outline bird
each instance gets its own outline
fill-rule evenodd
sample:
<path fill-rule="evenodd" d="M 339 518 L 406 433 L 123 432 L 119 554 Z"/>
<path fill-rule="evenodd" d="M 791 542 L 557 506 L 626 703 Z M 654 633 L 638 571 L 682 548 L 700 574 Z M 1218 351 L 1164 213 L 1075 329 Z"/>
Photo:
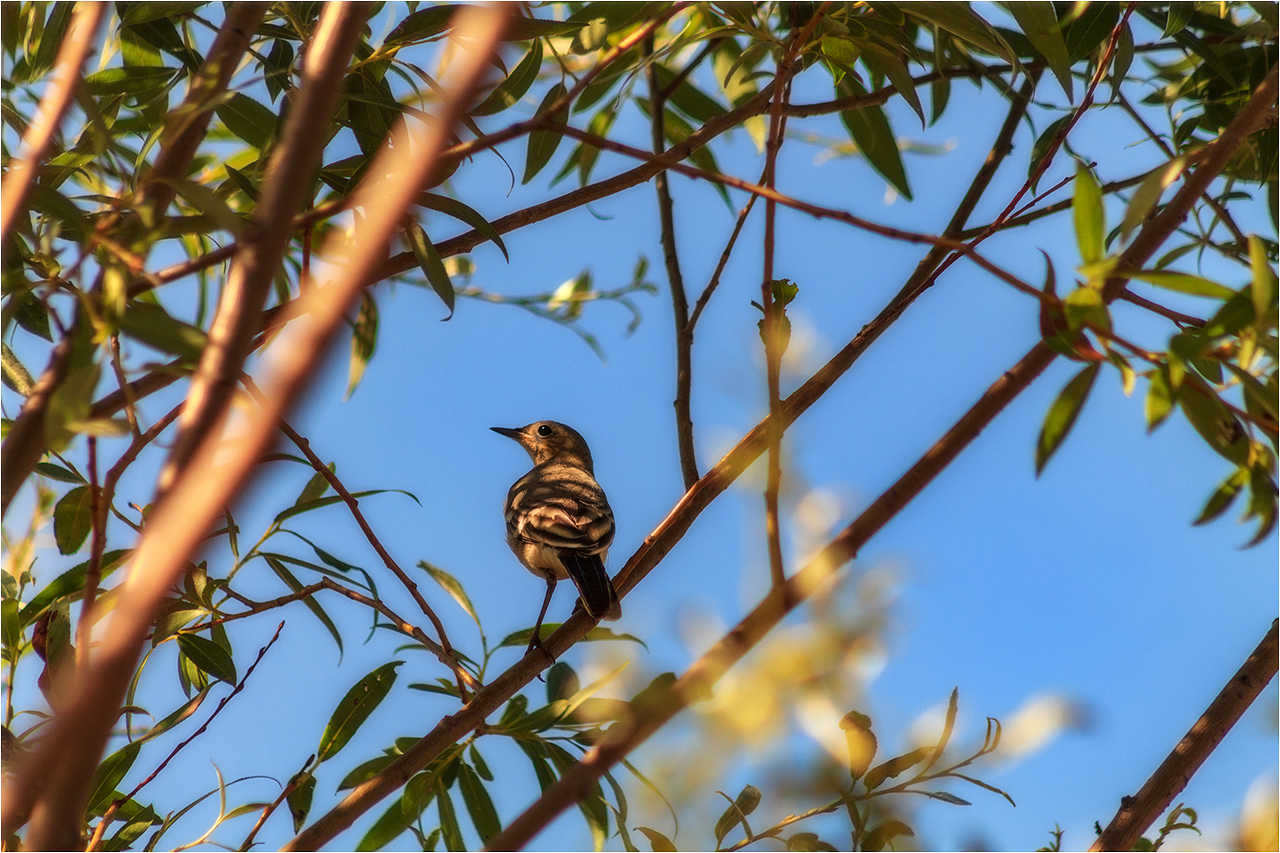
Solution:
<path fill-rule="evenodd" d="M 503 504 L 507 544 L 523 566 L 547 582 L 547 590 L 526 654 L 540 646 L 540 628 L 558 581 L 568 578 L 576 586 L 582 607 L 594 620 L 616 620 L 621 614 L 619 599 L 603 565 L 615 533 L 614 515 L 603 490 L 595 478 L 592 457 L 585 439 L 570 426 L 545 419 L 520 428 L 491 427 L 494 432 L 514 440 L 524 448 L 533 462 L 533 468 L 512 485 Z"/>

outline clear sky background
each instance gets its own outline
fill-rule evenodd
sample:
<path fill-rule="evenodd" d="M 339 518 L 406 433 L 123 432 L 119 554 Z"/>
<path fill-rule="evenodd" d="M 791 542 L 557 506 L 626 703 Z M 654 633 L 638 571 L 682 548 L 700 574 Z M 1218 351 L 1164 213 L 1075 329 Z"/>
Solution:
<path fill-rule="evenodd" d="M 1266 632 L 1277 611 L 1277 537 L 1242 552 L 1253 531 L 1227 517 L 1202 528 L 1189 525 L 1228 468 L 1179 415 L 1148 436 L 1141 408 L 1146 382 L 1128 399 L 1112 369 L 1104 370 L 1072 435 L 1037 480 L 1032 455 L 1044 412 L 1078 365 L 1058 360 L 843 571 L 822 615 L 824 625 L 877 624 L 830 696 L 838 714 L 856 708 L 872 717 L 884 757 L 906 751 L 959 687 L 958 752 L 981 740 L 985 716 L 1021 722 L 1027 745 L 972 770 L 1018 802 L 973 788 L 948 787 L 974 805 L 912 802 L 919 845 L 1027 849 L 1047 842 L 1056 823 L 1068 847 L 1083 848 L 1165 757 Z M 569 330 L 512 306 L 461 298 L 451 320 L 431 290 L 383 282 L 374 289 L 382 318 L 377 352 L 358 390 L 347 403 L 345 337 L 291 421 L 352 491 L 385 487 L 413 492 L 367 498 L 360 504 L 382 541 L 405 569 L 424 559 L 458 577 L 479 612 L 490 644 L 533 623 L 545 586 L 521 568 L 503 542 L 502 497 L 529 464 L 521 449 L 487 429 L 555 418 L 586 437 L 619 525 L 608 568 L 616 572 L 682 494 L 673 418 L 674 342 L 652 184 L 505 235 L 510 264 L 488 243 L 472 254 L 475 286 L 510 297 L 546 292 L 589 268 L 600 289 L 625 285 L 641 255 L 661 293 L 634 297 L 644 319 L 630 336 L 626 309 L 607 303 L 587 305 L 581 323 L 606 352 L 603 360 Z M 785 446 L 787 568 L 851 520 L 900 475 L 1039 337 L 1036 303 L 964 261 L 946 273 L 791 430 Z M 232 636 L 241 670 L 284 618 L 286 628 L 241 695 L 157 784 L 195 796 L 217 785 L 211 760 L 227 779 L 265 773 L 284 783 L 314 749 L 337 700 L 400 643 L 383 631 L 366 644 L 355 626 L 342 656 L 316 620 L 298 604 L 244 623 Z M 580 645 L 564 657 L 587 681 L 628 659 L 629 667 L 603 694 L 627 698 L 660 671 L 681 672 L 755 603 L 767 586 L 761 464 L 705 512 L 661 565 L 624 602 L 618 629 L 647 643 Z M 913 230 L 939 234 L 988 150 L 1006 110 L 996 91 L 956 81 L 945 118 L 926 129 L 898 99 L 887 110 L 901 138 L 939 151 L 904 155 L 915 201 L 896 197 L 860 157 L 825 158 L 799 134 L 846 139 L 837 117 L 794 121 L 779 164 L 778 188 L 798 198 Z M 799 284 L 784 395 L 845 344 L 898 290 L 925 251 L 780 208 L 775 273 Z M 699 328 L 693 353 L 693 418 L 703 472 L 768 410 L 757 326 L 763 207 L 755 211 Z M 823 799 L 781 800 L 782 786 L 824 755 L 795 712 L 765 747 L 725 756 L 706 732 L 717 724 L 703 709 L 689 711 L 630 758 L 645 773 L 673 766 L 706 782 L 658 781 L 681 798 L 681 848 L 705 848 L 726 794 L 751 782 L 764 790 L 757 829 Z M 1249 788 L 1275 783 L 1277 694 L 1273 683 L 1177 799 L 1198 809 L 1207 844 L 1224 843 Z M 451 703 L 406 686 L 445 674 L 428 655 L 405 651 L 396 688 L 355 740 L 320 771 L 314 815 L 328 808 L 341 775 L 399 737 L 424 735 Z M 710 186 L 673 176 L 680 257 L 692 300 L 707 282 L 733 225 L 734 214 Z M 1160 165 L 1161 155 L 1118 108 L 1090 111 L 1069 139 L 1105 183 Z M 548 169 L 524 187 L 491 152 L 462 167 L 449 189 L 491 220 L 573 188 L 547 185 L 571 149 L 566 142 Z M 1068 213 L 988 240 L 983 253 L 1028 282 L 1042 282 L 1047 251 L 1065 288 L 1079 263 Z M 323 548 L 369 570 L 402 616 L 415 612 L 340 505 L 289 524 Z M 1062 113 L 1063 93 L 1046 77 L 1033 117 L 970 223 L 988 223 L 1022 184 L 1033 137 Z M 310 476 L 300 465 L 264 466 L 252 499 L 237 510 L 244 542 L 292 501 Z M 530 804 L 538 786 L 519 752 L 485 738 L 480 749 L 500 776 L 493 795 L 505 823 Z M 170 648 L 161 648 L 137 701 L 159 717 L 177 705 Z M 764 159 L 741 130 L 714 144 L 721 170 L 754 181 Z M 478 651 L 474 623 L 418 572 L 455 645 Z M 1117 323 L 1131 339 L 1160 348 L 1171 330 L 1128 305 L 1116 306 Z M 539 850 L 587 847 L 591 839 L 576 811 L 534 840 Z M 259 561 L 240 573 L 241 592 L 264 599 L 288 592 Z M 635 821 L 673 834 L 666 810 L 629 780 Z M 745 658 L 746 671 L 774 659 L 814 612 L 805 606 L 786 623 L 777 644 Z M 647 147 L 646 117 L 628 106 L 615 126 L 617 138 Z M 795 102 L 830 100 L 829 78 L 815 69 L 796 83 Z M 231 804 L 276 796 L 276 783 L 258 778 L 232 787 Z M 368 625 L 368 613 L 336 597 L 321 600 L 341 625 Z M 42 581 L 80 561 L 48 548 L 36 566 Z M 170 844 L 197 835 L 213 816 L 198 809 L 166 838 Z M 1239 287 L 1247 274 L 1206 253 L 1203 270 Z M 1030 727 L 1062 710 L 1067 724 L 1036 748 Z M 161 296 L 175 314 L 190 309 L 192 289 L 179 283 Z M 456 222 L 431 214 L 423 224 L 436 241 L 460 231 Z M 1240 227 L 1276 238 L 1263 202 Z M 272 848 L 291 835 L 281 813 L 259 838 Z M 767 706 L 776 696 L 747 681 L 737 700 Z M 499 149 L 518 177 L 524 168 L 523 139 Z M 632 167 L 624 157 L 601 154 L 597 179 Z M 121 486 L 128 501 L 146 497 L 144 470 Z M 837 821 L 813 826 L 837 847 L 849 839 Z M 547 618 L 567 618 L 573 594 L 562 587 Z M 153 420 L 179 399 L 167 393 L 144 405 Z M 354 845 L 382 805 L 332 846 Z M 1042 189 L 1075 170 L 1061 153 Z M 519 649 L 499 651 L 491 675 L 517 660 Z M 238 841 L 248 829 L 243 819 L 214 838 Z M 519 111 L 528 116 L 546 88 L 538 83 Z M 210 574 L 226 572 L 228 554 L 211 552 Z M 307 557 L 307 545 L 284 537 L 277 547 Z M 1203 315 L 1210 307 L 1189 298 L 1177 307 Z M 1109 222 L 1118 222 L 1122 203 L 1108 199 Z M 9 523 L 25 518 L 27 501 L 16 503 Z"/>

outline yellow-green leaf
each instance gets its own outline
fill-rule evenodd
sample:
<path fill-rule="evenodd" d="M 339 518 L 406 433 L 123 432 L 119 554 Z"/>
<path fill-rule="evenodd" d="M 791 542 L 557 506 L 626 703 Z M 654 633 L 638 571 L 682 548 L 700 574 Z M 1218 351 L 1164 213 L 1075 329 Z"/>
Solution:
<path fill-rule="evenodd" d="M 1105 216 L 1099 186 L 1091 171 L 1082 163 L 1077 169 L 1073 204 L 1074 224 L 1079 253 L 1084 263 L 1093 263 L 1102 259 L 1104 254 L 1105 226 Z"/>
<path fill-rule="evenodd" d="M 1036 474 L 1040 475 L 1048 461 L 1057 450 L 1073 426 L 1086 400 L 1100 368 L 1100 362 L 1086 367 L 1070 380 L 1051 406 L 1047 414 L 1038 439 L 1036 451 Z"/>
<path fill-rule="evenodd" d="M 396 669 L 404 661 L 392 661 L 372 671 L 353 686 L 336 707 L 322 736 L 317 752 L 317 762 L 323 762 L 339 752 L 388 694 L 396 679 Z"/>

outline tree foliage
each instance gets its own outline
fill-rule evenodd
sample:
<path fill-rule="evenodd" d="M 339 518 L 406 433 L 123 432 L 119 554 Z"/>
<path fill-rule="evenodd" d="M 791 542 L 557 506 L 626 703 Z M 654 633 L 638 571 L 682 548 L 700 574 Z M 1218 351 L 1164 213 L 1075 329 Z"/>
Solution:
<path fill-rule="evenodd" d="M 1206 524 L 1241 506 L 1255 545 L 1270 540 L 1277 516 L 1276 6 L 1266 3 L 1006 3 L 574 3 L 508 6 L 497 30 L 468 6 L 126 3 L 93 12 L 91 4 L 27 2 L 0 5 L 4 58 L 3 376 L 5 388 L 2 506 L 31 512 L 29 524 L 7 517 L 3 582 L 5 841 L 112 849 L 177 845 L 167 832 L 195 803 L 171 802 L 153 779 L 246 685 L 271 643 L 250 658 L 241 626 L 274 622 L 277 608 L 305 606 L 340 650 L 367 631 L 393 633 L 402 646 L 349 688 L 275 801 L 235 803 L 236 780 L 218 780 L 218 841 L 247 849 L 266 822 L 290 813 L 297 846 L 327 844 L 358 815 L 376 815 L 357 849 L 380 849 L 410 833 L 424 849 L 464 847 L 463 816 L 483 843 L 519 843 L 571 802 L 596 841 L 676 849 L 666 832 L 628 822 L 627 786 L 653 784 L 626 755 L 709 688 L 824 579 L 833 574 L 1055 358 L 1081 363 L 1045 415 L 1034 454 L 1037 471 L 1049 464 L 1108 372 L 1144 399 L 1148 428 L 1184 417 L 1226 466 L 1194 523 Z M 626 284 L 604 289 L 588 270 L 554 291 L 514 298 L 472 284 L 469 251 L 539 223 L 656 178 L 665 284 L 675 309 L 678 452 L 689 492 L 618 575 L 620 593 L 638 585 L 700 512 L 762 454 L 770 461 L 766 496 L 773 588 L 739 627 L 685 674 L 660 677 L 629 701 L 604 698 L 563 662 L 546 671 L 545 697 L 521 689 L 549 664 L 536 654 L 496 673 L 493 652 L 526 644 L 529 632 L 455 647 L 434 612 L 450 600 L 483 625 L 458 579 L 428 563 L 406 573 L 381 546 L 356 501 L 388 489 L 351 492 L 288 424 L 269 417 L 262 442 L 281 429 L 293 447 L 264 456 L 231 485 L 205 540 L 174 551 L 174 574 L 155 573 L 156 606 L 133 604 L 130 571 L 162 545 L 152 523 L 200 488 L 232 407 L 262 410 L 297 393 L 267 357 L 347 270 L 332 259 L 365 252 L 372 266 L 350 274 L 348 396 L 357 391 L 379 343 L 380 281 L 429 288 L 452 318 L 464 299 L 509 303 L 571 329 L 601 350 L 582 320 L 596 302 L 620 303 L 640 323 L 637 295 L 658 292 L 643 258 Z M 784 432 L 952 264 L 972 264 L 1039 304 L 1041 339 L 908 474 L 799 570 L 782 566 L 778 497 Z M 672 230 L 668 172 L 704 181 L 740 210 L 726 259 L 748 217 L 765 218 L 758 329 L 769 376 L 770 415 L 715 467 L 698 465 L 689 411 L 694 333 L 721 273 L 700 294 L 686 289 Z M 920 195 L 903 135 L 966 107 L 961 82 L 1002 98 L 1006 112 L 990 157 L 939 234 L 909 231 L 784 195 L 773 177 L 779 150 L 837 118 L 848 137 L 820 143 L 828 156 L 859 156 L 905 204 Z M 778 375 L 792 332 L 787 310 L 820 283 L 787 281 L 773 272 L 774 220 L 785 209 L 849 224 L 851 232 L 921 246 L 921 262 L 880 314 L 819 372 L 783 398 Z M 948 779 L 1007 795 L 961 770 L 997 748 L 1001 724 L 989 719 L 987 740 L 967 759 L 943 758 L 958 704 L 953 693 L 941 742 L 882 759 L 869 719 L 854 709 L 843 721 L 850 763 L 830 802 L 750 825 L 771 795 L 748 785 L 693 843 L 731 850 L 771 837 L 798 851 L 845 848 L 799 825 L 818 814 L 846 813 L 851 849 L 882 850 L 914 831 L 888 803 L 911 792 L 948 805 L 967 801 L 935 784 Z M 425 738 L 399 738 L 338 780 L 325 767 L 397 685 L 397 667 L 411 650 L 439 658 L 440 677 L 408 688 L 446 696 L 452 709 Z M 1076 240 L 1080 264 L 1027 283 L 982 246 L 988 238 L 1050 217 Z M 457 173 L 494 166 L 479 155 L 517 140 L 524 160 L 507 164 L 512 182 L 578 187 L 493 220 L 457 191 Z M 1071 144 L 1078 122 L 1098 109 L 1124 111 L 1142 131 L 1147 165 L 1129 175 Z M 521 750 L 546 796 L 516 824 L 502 827 L 483 747 L 500 738 Z M 257 501 L 251 472 L 303 465 L 311 480 L 260 534 L 241 529 L 233 494 Z M 297 531 L 292 522 L 344 504 L 385 562 L 371 572 Z M 545 627 L 544 644 L 557 655 L 579 640 L 639 642 L 575 616 Z M 417 152 L 429 168 L 398 210 L 386 201 L 389 156 Z M 991 222 L 973 218 L 998 167 L 1027 176 Z M 725 173 L 725 138 L 742 131 L 758 146 L 760 175 Z M 187 698 L 172 709 L 135 705 L 147 680 L 178 681 Z M 279 598 L 252 598 L 238 573 L 252 565 L 278 579 Z M 1236 223 L 1265 200 L 1272 230 L 1248 234 Z M 478 83 L 441 73 L 476 53 Z M 603 175 L 602 151 L 631 159 L 626 169 Z M 312 810 L 336 786 L 348 808 Z M 147 665 L 169 643 L 177 672 Z M 1077 165 L 1054 187 L 1044 176 L 1071 157 Z M 1014 151 L 1010 140 L 1027 123 L 1035 143 Z M 367 615 L 362 626 L 334 614 L 339 607 Z M 820 87 L 831 94 L 823 102 L 792 99 Z M 1138 296 L 1132 281 L 1153 284 L 1157 298 Z M 65 775 L 38 759 L 65 755 Z M 135 767 L 149 771 L 139 785 L 122 784 Z M 56 556 L 36 543 L 50 527 Z"/>

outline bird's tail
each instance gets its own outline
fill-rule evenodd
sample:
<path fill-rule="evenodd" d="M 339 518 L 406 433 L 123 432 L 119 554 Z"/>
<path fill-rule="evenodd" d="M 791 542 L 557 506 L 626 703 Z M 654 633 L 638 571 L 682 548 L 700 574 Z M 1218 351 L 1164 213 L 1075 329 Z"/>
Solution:
<path fill-rule="evenodd" d="M 599 555 L 566 549 L 560 552 L 561 561 L 570 578 L 576 587 L 585 610 L 595 619 L 617 620 L 621 614 L 620 603 Z"/>

